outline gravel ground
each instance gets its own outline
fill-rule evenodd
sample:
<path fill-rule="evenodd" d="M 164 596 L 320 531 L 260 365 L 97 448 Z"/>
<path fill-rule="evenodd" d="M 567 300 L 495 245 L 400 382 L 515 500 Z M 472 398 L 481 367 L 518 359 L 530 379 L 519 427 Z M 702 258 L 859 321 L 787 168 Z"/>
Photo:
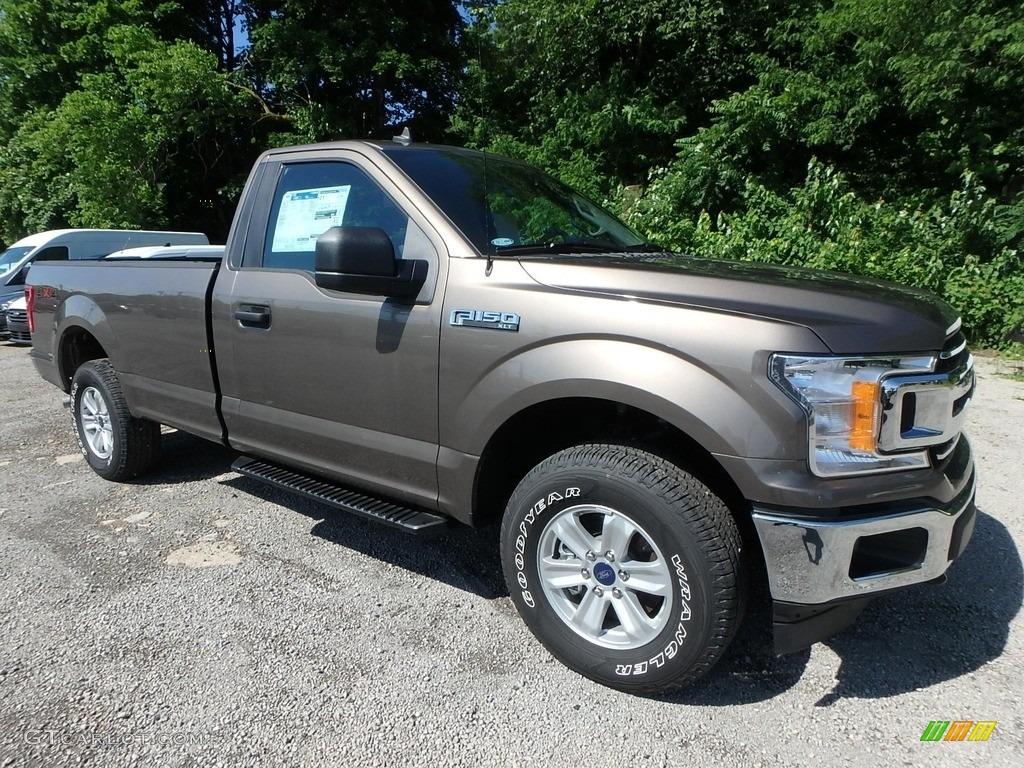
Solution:
<path fill-rule="evenodd" d="M 1024 540 L 1024 384 L 1000 376 L 995 361 L 983 361 L 970 427 L 980 468 L 979 516 L 973 540 L 943 586 L 923 586 L 874 601 L 853 628 L 805 653 L 777 658 L 770 653 L 762 616 L 749 619 L 729 654 L 701 685 L 669 698 L 643 699 L 602 688 L 560 666 L 536 643 L 516 614 L 501 580 L 495 532 L 457 529 L 431 540 L 417 539 L 262 487 L 230 472 L 231 452 L 179 433 L 165 434 L 162 467 L 133 485 L 109 484 L 93 474 L 78 454 L 61 393 L 37 377 L 24 349 L 0 342 L 0 449 L 0 765 L 452 765 L 601 764 L 624 766 L 1024 765 L 1024 623 L 1019 616 L 1024 586 L 1020 549 Z M 929 720 L 998 720 L 988 742 L 922 743 L 919 739 Z"/>

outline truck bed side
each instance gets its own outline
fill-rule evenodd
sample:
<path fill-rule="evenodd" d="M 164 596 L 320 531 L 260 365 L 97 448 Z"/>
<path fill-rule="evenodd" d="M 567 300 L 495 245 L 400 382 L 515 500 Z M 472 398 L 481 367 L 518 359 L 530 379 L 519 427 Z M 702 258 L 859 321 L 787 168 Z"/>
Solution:
<path fill-rule="evenodd" d="M 98 345 L 114 367 L 132 413 L 215 440 L 223 438 L 217 406 L 216 376 L 209 325 L 209 301 L 213 282 L 219 270 L 220 259 L 174 261 L 85 261 L 35 265 L 27 282 L 35 288 L 33 359 L 42 376 L 67 391 L 76 366 L 77 349 Z"/>

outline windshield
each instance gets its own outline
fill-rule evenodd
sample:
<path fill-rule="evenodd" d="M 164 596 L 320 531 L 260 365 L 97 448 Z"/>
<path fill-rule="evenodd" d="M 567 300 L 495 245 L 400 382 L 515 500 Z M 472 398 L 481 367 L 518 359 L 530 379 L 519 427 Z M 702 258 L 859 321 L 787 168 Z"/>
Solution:
<path fill-rule="evenodd" d="M 23 258 L 27 254 L 34 248 L 32 246 L 12 247 L 0 254 L 0 274 L 7 272 Z"/>
<path fill-rule="evenodd" d="M 620 252 L 644 247 L 644 239 L 592 201 L 534 167 L 495 156 L 449 148 L 416 148 L 385 147 L 383 151 L 435 202 L 481 253 L 495 255 L 542 251 L 565 252 Z"/>

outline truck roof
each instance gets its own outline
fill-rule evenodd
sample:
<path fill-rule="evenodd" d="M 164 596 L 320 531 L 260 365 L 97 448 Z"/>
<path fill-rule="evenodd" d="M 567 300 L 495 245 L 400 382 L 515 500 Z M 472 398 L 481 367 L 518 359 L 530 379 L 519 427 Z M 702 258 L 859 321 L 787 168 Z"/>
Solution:
<path fill-rule="evenodd" d="M 396 141 L 351 139 L 337 141 L 279 147 L 267 150 L 262 154 L 261 158 L 296 152 L 309 151 L 318 151 L 336 149 L 356 149 L 369 147 L 380 150 L 411 152 L 426 151 L 441 151 L 454 154 L 481 155 L 480 151 L 450 145 L 426 143 L 407 143 Z"/>

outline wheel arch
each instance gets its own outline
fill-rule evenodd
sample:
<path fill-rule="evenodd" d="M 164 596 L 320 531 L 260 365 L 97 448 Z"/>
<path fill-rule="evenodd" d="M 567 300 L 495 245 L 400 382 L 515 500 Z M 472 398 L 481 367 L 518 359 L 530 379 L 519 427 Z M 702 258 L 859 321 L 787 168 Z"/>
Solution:
<path fill-rule="evenodd" d="M 75 371 L 84 363 L 109 356 L 105 348 L 92 332 L 81 325 L 73 324 L 64 328 L 61 334 L 56 351 L 57 368 L 64 391 L 69 392 Z"/>
<path fill-rule="evenodd" d="M 638 447 L 660 456 L 693 475 L 723 500 L 735 519 L 742 535 L 746 552 L 759 556 L 760 551 L 751 519 L 749 505 L 736 484 L 715 457 L 696 440 L 677 426 L 646 410 L 617 400 L 598 398 L 573 397 L 553 399 L 534 404 L 514 414 L 495 431 L 480 457 L 473 489 L 473 525 L 484 526 L 500 522 L 507 502 L 516 486 L 531 469 L 549 456 L 571 446 L 591 442 L 609 442 Z"/>
<path fill-rule="evenodd" d="M 71 380 L 79 366 L 88 361 L 106 357 L 112 359 L 118 355 L 118 342 L 110 327 L 109 320 L 102 308 L 91 298 L 83 294 L 73 294 L 59 305 L 54 315 L 55 345 L 53 351 L 59 379 L 65 392 L 70 391 Z"/>

